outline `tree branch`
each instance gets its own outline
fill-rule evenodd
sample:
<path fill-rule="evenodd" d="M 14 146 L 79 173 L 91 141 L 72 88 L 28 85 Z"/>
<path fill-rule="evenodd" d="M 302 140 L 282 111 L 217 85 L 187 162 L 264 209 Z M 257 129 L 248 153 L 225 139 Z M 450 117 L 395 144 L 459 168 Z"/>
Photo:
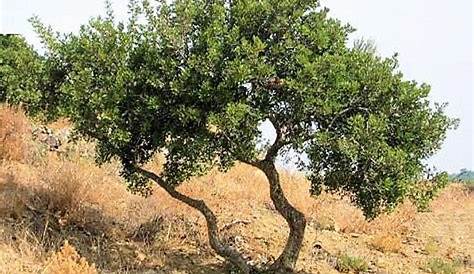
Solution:
<path fill-rule="evenodd" d="M 218 234 L 219 229 L 218 228 L 216 216 L 203 200 L 194 199 L 179 192 L 173 187 L 166 183 L 166 182 L 161 176 L 137 166 L 135 166 L 135 170 L 141 175 L 154 181 L 168 193 L 172 197 L 198 210 L 204 217 L 207 223 L 209 243 L 214 250 L 221 256 L 227 259 L 239 268 L 244 273 L 250 273 L 250 268 L 247 262 L 240 253 L 233 248 L 221 241 Z"/>
<path fill-rule="evenodd" d="M 255 167 L 259 169 L 261 169 L 261 160 L 249 160 L 241 157 L 240 156 L 237 160 L 248 165 Z"/>

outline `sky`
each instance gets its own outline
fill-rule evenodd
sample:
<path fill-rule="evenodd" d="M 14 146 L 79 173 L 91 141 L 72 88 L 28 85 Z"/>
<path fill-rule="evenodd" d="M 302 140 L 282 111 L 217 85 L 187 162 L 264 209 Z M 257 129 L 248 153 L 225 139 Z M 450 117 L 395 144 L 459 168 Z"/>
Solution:
<path fill-rule="evenodd" d="M 322 5 L 330 9 L 330 15 L 352 25 L 358 30 L 352 36 L 353 40 L 361 37 L 374 41 L 380 54 L 387 57 L 399 53 L 400 68 L 406 78 L 428 83 L 432 86 L 431 100 L 435 102 L 448 102 L 447 114 L 461 120 L 457 131 L 450 131 L 441 150 L 428 161 L 429 164 L 452 173 L 462 168 L 474 169 L 474 102 L 473 69 L 474 63 L 473 34 L 473 7 L 472 0 L 455 0 L 451 1 L 433 0 L 322 0 Z M 61 0 L 0 0 L 0 33 L 18 33 L 24 35 L 30 43 L 39 48 L 40 44 L 27 19 L 34 15 L 38 15 L 44 23 L 51 25 L 54 30 L 62 32 L 76 32 L 80 25 L 87 22 L 90 17 L 104 13 L 104 0 L 65 1 Z M 126 18 L 127 0 L 112 0 L 117 18 Z M 265 130 L 270 139 L 273 132 L 268 127 Z"/>

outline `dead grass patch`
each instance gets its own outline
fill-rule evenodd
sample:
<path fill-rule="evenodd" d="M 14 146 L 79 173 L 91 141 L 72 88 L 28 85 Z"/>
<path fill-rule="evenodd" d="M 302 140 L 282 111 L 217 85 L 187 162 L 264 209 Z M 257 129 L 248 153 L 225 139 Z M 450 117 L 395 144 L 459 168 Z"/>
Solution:
<path fill-rule="evenodd" d="M 402 246 L 402 240 L 400 236 L 400 235 L 395 234 L 391 233 L 385 233 L 383 234 L 375 235 L 373 239 L 371 241 L 371 246 L 377 250 L 378 250 L 385 253 L 386 252 L 390 252 L 397 253 L 401 250 Z"/>
<path fill-rule="evenodd" d="M 0 105 L 0 160 L 15 161 L 25 162 L 30 158 L 31 146 L 31 130 L 29 122 L 24 112 L 17 108 L 11 107 L 4 105 Z"/>
<path fill-rule="evenodd" d="M 78 253 L 75 248 L 66 241 L 60 250 L 52 255 L 48 261 L 45 269 L 45 273 L 52 274 L 98 274 L 94 264 L 89 264 L 85 258 L 81 257 Z"/>

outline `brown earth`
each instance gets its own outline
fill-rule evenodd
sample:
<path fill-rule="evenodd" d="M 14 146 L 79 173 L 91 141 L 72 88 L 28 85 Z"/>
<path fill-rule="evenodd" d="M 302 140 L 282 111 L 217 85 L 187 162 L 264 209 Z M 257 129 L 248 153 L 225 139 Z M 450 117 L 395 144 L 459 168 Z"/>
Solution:
<path fill-rule="evenodd" d="M 203 218 L 197 212 L 171 199 L 161 189 L 155 189 L 150 197 L 146 198 L 128 192 L 120 176 L 117 162 L 97 167 L 93 162 L 94 145 L 81 140 L 75 143 L 64 142 L 58 151 L 50 151 L 46 145 L 32 138 L 32 123 L 19 111 L 2 105 L 0 114 L 0 273 L 228 273 L 232 270 L 208 247 Z M 300 273 L 340 273 L 339 271 L 357 272 L 354 261 L 346 271 L 343 262 L 345 258 L 352 258 L 368 266 L 358 273 L 474 273 L 474 191 L 463 185 L 451 184 L 432 204 L 429 212 L 419 213 L 408 201 L 391 214 L 381 216 L 371 222 L 364 220 L 361 212 L 344 199 L 325 193 L 316 198 L 310 198 L 308 191 L 308 182 L 299 174 L 281 170 L 285 192 L 292 203 L 305 213 L 309 223 L 301 256 L 297 266 Z M 197 178 L 179 187 L 180 191 L 204 199 L 219 217 L 221 230 L 227 241 L 249 256 L 256 265 L 269 262 L 282 250 L 287 231 L 285 221 L 276 213 L 268 196 L 268 187 L 262 172 L 240 163 L 226 174 L 213 171 L 205 177 Z M 47 126 L 55 132 L 64 132 L 69 126 L 65 120 Z M 158 156 L 148 167 L 159 172 L 161 161 Z"/>

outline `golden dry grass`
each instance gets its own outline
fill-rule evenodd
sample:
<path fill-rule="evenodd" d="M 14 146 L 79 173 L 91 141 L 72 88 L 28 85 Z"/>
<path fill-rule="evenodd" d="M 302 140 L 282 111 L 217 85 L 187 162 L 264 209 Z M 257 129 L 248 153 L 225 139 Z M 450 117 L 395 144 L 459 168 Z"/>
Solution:
<path fill-rule="evenodd" d="M 31 139 L 30 123 L 20 110 L 2 106 L 0 110 L 0 122 L 7 127 L 0 127 L 0 198 L 0 273 L 37 273 L 43 271 L 54 273 L 81 273 L 75 271 L 84 267 L 85 271 L 111 271 L 119 273 L 139 273 L 158 268 L 167 273 L 225 273 L 222 261 L 208 248 L 204 219 L 195 211 L 173 200 L 162 189 L 155 189 L 152 195 L 146 198 L 129 193 L 120 177 L 117 162 L 97 167 L 93 161 L 93 144 L 83 141 L 63 145 L 60 152 L 43 152 Z M 434 255 L 468 262 L 474 248 L 474 235 L 472 235 L 474 203 L 472 193 L 462 186 L 452 185 L 432 203 L 432 213 L 417 213 L 413 205 L 405 202 L 391 214 L 382 215 L 371 222 L 364 220 L 362 213 L 345 199 L 325 193 L 316 198 L 310 198 L 308 182 L 299 174 L 283 170 L 281 175 L 283 187 L 290 201 L 306 214 L 309 222 L 304 245 L 298 267 L 308 273 L 338 273 L 329 261 L 317 259 L 314 255 L 314 246 L 317 242 L 330 254 L 355 254 L 371 262 L 371 267 L 391 273 L 419 273 L 430 257 L 424 250 L 430 239 L 434 239 L 439 248 Z M 250 257 L 258 261 L 264 261 L 278 254 L 285 242 L 287 228 L 283 219 L 275 211 L 268 194 L 268 184 L 260 171 L 243 164 L 238 164 L 226 174 L 215 171 L 179 186 L 179 190 L 191 196 L 205 200 L 218 216 L 224 238 L 235 244 Z M 157 157 L 146 167 L 157 172 L 161 169 L 162 158 Z M 63 120 L 49 127 L 59 131 L 70 125 Z M 75 247 L 61 249 L 65 240 Z M 465 263 L 460 269 L 471 271 L 469 263 Z"/>
<path fill-rule="evenodd" d="M 372 239 L 371 244 L 374 248 L 382 252 L 398 252 L 401 250 L 402 246 L 402 240 L 400 235 L 394 233 L 387 232 L 377 235 Z"/>
<path fill-rule="evenodd" d="M 55 253 L 49 258 L 45 267 L 45 273 L 50 274 L 98 274 L 94 264 L 90 265 L 85 258 L 81 257 L 77 252 L 75 248 L 66 241 L 59 251 Z"/>
<path fill-rule="evenodd" d="M 25 161 L 29 159 L 30 148 L 31 130 L 29 123 L 24 113 L 16 108 L 0 105 L 0 161 L 4 160 L 13 161 Z"/>

